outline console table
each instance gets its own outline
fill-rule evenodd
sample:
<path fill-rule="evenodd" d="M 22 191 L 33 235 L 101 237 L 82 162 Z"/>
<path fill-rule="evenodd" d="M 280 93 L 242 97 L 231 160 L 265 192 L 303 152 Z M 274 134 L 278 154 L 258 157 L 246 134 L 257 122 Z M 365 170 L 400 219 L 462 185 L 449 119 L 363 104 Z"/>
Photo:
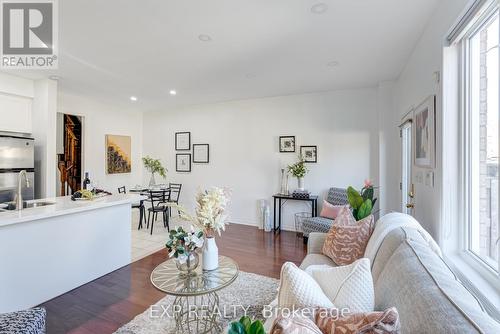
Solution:
<path fill-rule="evenodd" d="M 281 217 L 282 207 L 288 200 L 301 201 L 311 202 L 311 211 L 312 217 L 317 217 L 317 204 L 318 196 L 312 195 L 307 198 L 302 198 L 294 197 L 291 195 L 276 194 L 273 195 L 274 205 L 274 213 L 273 211 L 274 216 L 273 225 L 274 231 L 281 232 Z M 278 214 L 278 223 L 277 225 L 276 217 Z M 278 205 L 278 212 L 277 209 L 277 203 Z"/>

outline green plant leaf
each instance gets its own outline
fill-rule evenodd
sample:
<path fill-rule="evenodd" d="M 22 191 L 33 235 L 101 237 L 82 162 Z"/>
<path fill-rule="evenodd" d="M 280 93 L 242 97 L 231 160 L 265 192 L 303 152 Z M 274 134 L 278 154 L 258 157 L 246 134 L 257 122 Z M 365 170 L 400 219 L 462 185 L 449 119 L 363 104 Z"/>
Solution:
<path fill-rule="evenodd" d="M 368 199 L 364 201 L 360 207 L 357 213 L 357 220 L 360 220 L 370 215 L 372 210 L 372 201 L 369 199 Z"/>
<path fill-rule="evenodd" d="M 363 203 L 363 199 L 362 197 L 357 190 L 356 190 L 351 186 L 349 186 L 347 190 L 347 194 L 349 203 L 353 209 L 358 210 Z"/>
<path fill-rule="evenodd" d="M 252 323 L 251 319 L 247 316 L 243 316 L 239 321 L 244 327 L 246 332 L 249 333 L 250 327 Z"/>
<path fill-rule="evenodd" d="M 256 320 L 251 324 L 249 329 L 247 332 L 247 334 L 265 334 L 264 326 L 260 320 Z"/>
<path fill-rule="evenodd" d="M 362 193 L 363 200 L 366 201 L 368 199 L 372 200 L 373 201 L 374 192 L 374 188 L 372 187 L 366 187 L 368 188 L 363 188 Z"/>
<path fill-rule="evenodd" d="M 246 332 L 244 326 L 239 322 L 232 322 L 229 329 L 228 334 L 246 334 Z"/>

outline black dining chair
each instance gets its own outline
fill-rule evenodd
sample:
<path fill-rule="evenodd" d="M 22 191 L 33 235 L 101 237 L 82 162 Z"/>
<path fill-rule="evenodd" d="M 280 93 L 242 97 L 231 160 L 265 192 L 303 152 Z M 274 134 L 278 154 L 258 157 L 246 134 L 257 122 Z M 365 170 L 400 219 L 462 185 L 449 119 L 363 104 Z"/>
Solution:
<path fill-rule="evenodd" d="M 143 228 L 143 224 L 142 223 L 145 215 L 145 211 L 144 200 L 140 200 L 140 202 L 138 203 L 133 203 L 132 205 L 132 209 L 139 209 L 139 213 L 140 215 L 138 229 L 139 230 Z M 121 194 L 126 194 L 126 187 L 124 186 L 118 188 L 118 193 Z"/>
<path fill-rule="evenodd" d="M 181 191 L 182 185 L 183 184 L 169 183 L 170 195 L 170 197 L 169 202 L 174 203 L 178 205 L 179 203 L 179 199 Z M 172 207 L 169 207 L 169 212 L 170 216 L 172 215 L 171 212 Z M 179 215 L 180 217 L 180 212 L 181 211 L 177 210 Z"/>
<path fill-rule="evenodd" d="M 150 233 L 152 236 L 154 223 L 155 222 L 156 216 L 160 211 L 163 216 L 163 222 L 168 231 L 170 231 L 169 226 L 169 218 L 167 202 L 169 201 L 170 193 L 169 189 L 164 189 L 160 190 L 149 190 L 149 200 L 152 206 L 148 209 L 147 226 L 148 229 L 151 220 L 151 231 Z M 151 214 L 153 214 L 152 220 L 151 218 Z"/>

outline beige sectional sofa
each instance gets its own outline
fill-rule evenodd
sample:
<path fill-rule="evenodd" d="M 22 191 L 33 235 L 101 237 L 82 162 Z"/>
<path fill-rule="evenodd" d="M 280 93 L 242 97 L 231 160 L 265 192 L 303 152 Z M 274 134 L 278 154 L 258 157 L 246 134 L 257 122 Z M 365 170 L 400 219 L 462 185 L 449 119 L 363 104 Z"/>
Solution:
<path fill-rule="evenodd" d="M 382 310 L 395 306 L 399 313 L 403 333 L 500 333 L 500 324 L 488 315 L 480 303 L 461 283 L 441 258 L 431 249 L 419 230 L 407 227 L 396 227 L 383 240 L 371 265 L 375 291 L 375 310 Z M 313 264 L 321 264 L 336 265 L 328 258 L 320 253 L 326 236 L 324 233 L 310 233 L 308 243 L 308 253 L 301 265 L 302 270 Z M 401 215 L 401 219 L 406 219 L 405 215 Z"/>

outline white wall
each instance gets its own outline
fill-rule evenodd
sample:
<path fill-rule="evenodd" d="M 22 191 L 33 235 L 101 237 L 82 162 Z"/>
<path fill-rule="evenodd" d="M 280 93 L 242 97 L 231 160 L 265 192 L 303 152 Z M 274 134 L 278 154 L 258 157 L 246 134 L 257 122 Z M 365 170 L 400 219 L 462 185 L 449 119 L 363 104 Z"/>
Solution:
<path fill-rule="evenodd" d="M 137 111 L 124 110 L 120 108 L 104 104 L 78 96 L 67 94 L 60 94 L 57 112 L 81 116 L 83 117 L 83 151 L 84 171 L 88 171 L 92 180 L 97 180 L 99 188 L 110 191 L 113 193 L 117 192 L 117 188 L 121 186 L 126 186 L 128 190 L 132 186 L 142 183 L 142 131 L 143 127 L 142 122 L 142 114 Z M 105 138 L 106 134 L 124 135 L 131 136 L 132 173 L 123 174 L 106 174 L 106 151 Z"/>
<path fill-rule="evenodd" d="M 394 92 L 394 103 L 396 111 L 397 123 L 401 118 L 413 105 L 415 107 L 427 97 L 433 94 L 437 94 L 436 124 L 437 134 L 436 138 L 437 142 L 437 167 L 434 171 L 435 175 L 435 187 L 431 187 L 416 183 L 417 198 L 415 216 L 429 232 L 438 240 L 440 239 L 441 191 L 442 169 L 441 149 L 442 135 L 442 105 L 441 86 L 435 80 L 433 73 L 437 71 L 442 73 L 443 65 L 443 48 L 446 35 L 463 12 L 469 0 L 443 0 L 435 11 L 424 33 L 416 46 L 414 51 L 396 84 Z M 400 172 L 396 173 L 386 172 L 393 177 L 393 185 L 400 180 Z M 396 150 L 395 154 L 400 161 L 400 146 L 391 148 Z M 393 206 L 399 206 L 400 202 L 389 204 Z M 423 172 L 416 168 L 415 172 Z"/>
<path fill-rule="evenodd" d="M 193 200 L 197 187 L 226 186 L 233 190 L 231 221 L 246 224 L 257 225 L 259 220 L 258 213 L 258 199 L 268 199 L 271 203 L 271 195 L 280 189 L 280 169 L 297 159 L 299 145 L 318 145 L 318 164 L 307 164 L 311 171 L 305 178 L 306 187 L 313 193 L 323 197 L 331 186 L 345 187 L 349 185 L 362 186 L 364 179 L 370 177 L 378 184 L 379 156 L 377 101 L 377 88 L 363 89 L 257 99 L 188 107 L 144 114 L 144 154 L 161 159 L 169 170 L 167 182 L 178 182 L 184 184 L 180 202 L 192 209 L 194 205 Z M 193 164 L 191 173 L 176 173 L 175 165 L 174 132 L 191 131 L 192 143 L 210 143 L 210 161 L 209 165 Z M 296 135 L 297 153 L 278 153 L 278 139 L 279 135 Z M 303 204 L 287 203 L 284 208 L 286 229 L 293 229 L 293 212 L 310 210 Z M 296 188 L 296 179 L 290 179 L 290 189 Z M 144 182 L 148 181 L 148 173 L 144 172 Z"/>
<path fill-rule="evenodd" d="M 52 197 L 56 195 L 56 177 L 57 173 L 56 144 L 56 121 L 57 99 L 57 81 L 43 79 L 34 82 L 35 99 L 33 104 L 32 125 L 32 135 L 35 140 L 35 198 L 41 198 Z"/>

